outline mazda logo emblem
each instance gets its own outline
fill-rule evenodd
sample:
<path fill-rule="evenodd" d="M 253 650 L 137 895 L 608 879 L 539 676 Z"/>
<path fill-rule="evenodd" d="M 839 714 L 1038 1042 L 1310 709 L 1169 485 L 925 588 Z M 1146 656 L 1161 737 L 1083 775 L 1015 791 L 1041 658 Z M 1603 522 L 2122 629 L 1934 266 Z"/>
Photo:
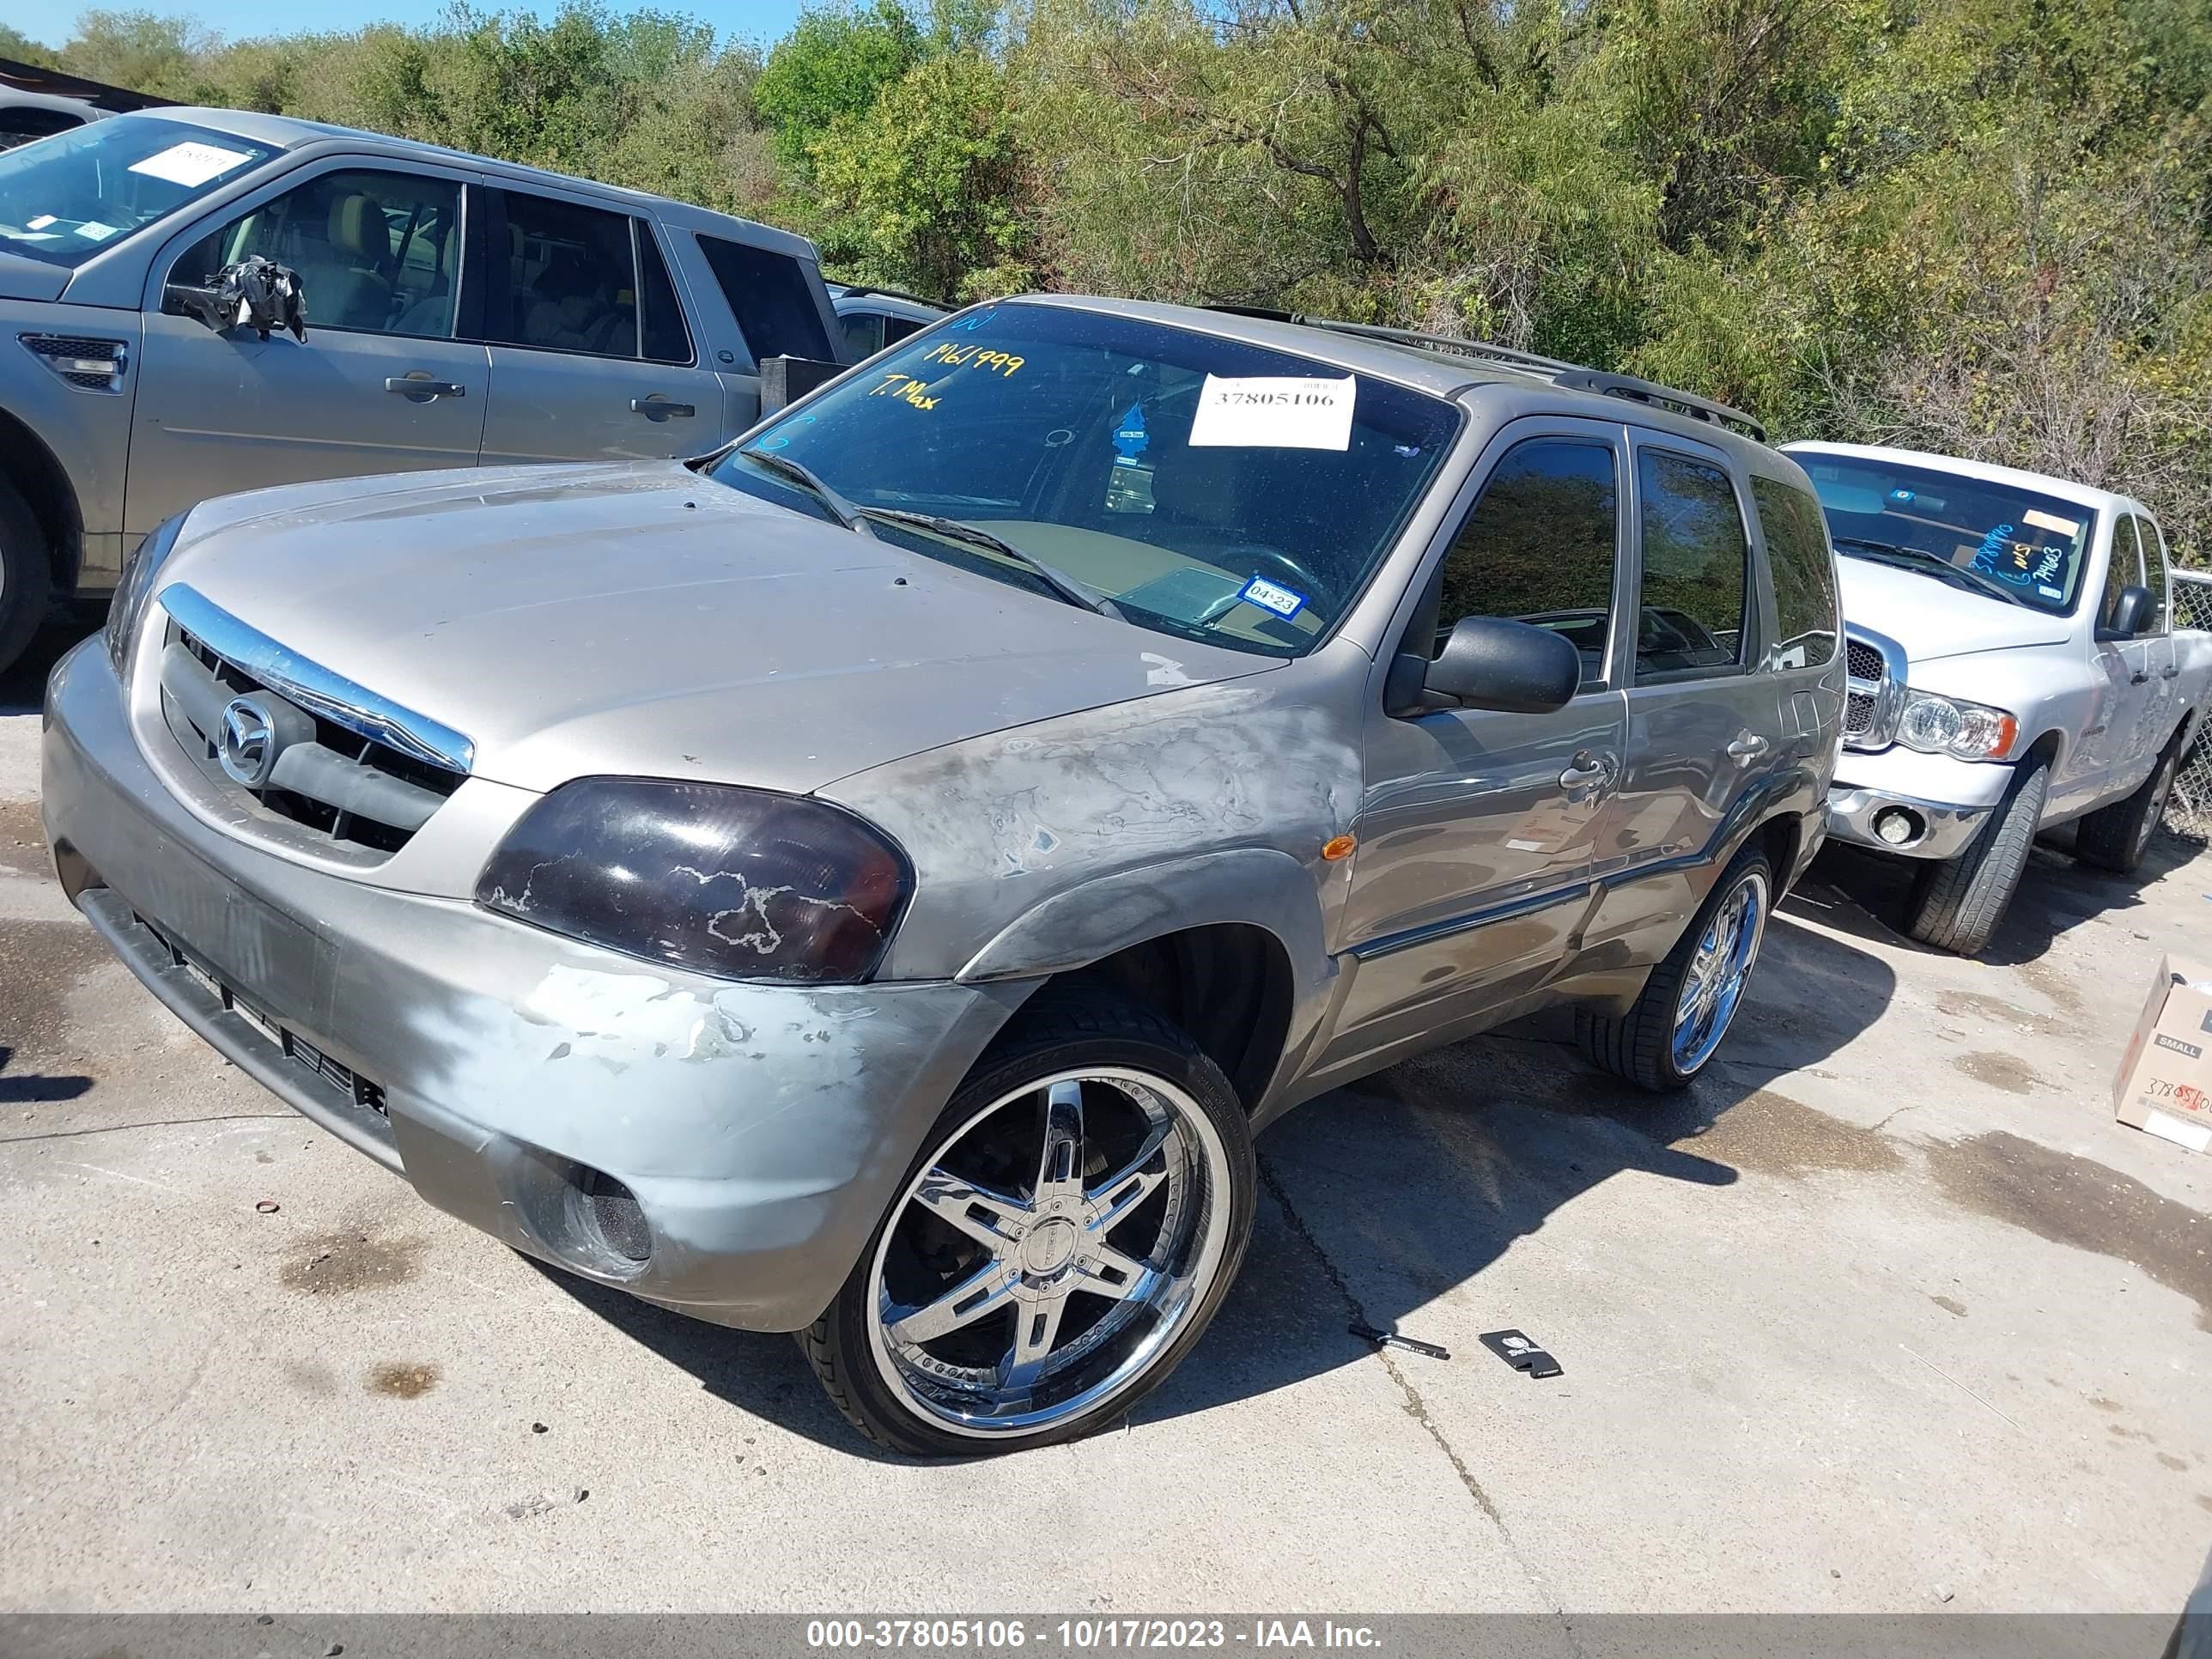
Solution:
<path fill-rule="evenodd" d="M 248 789 L 258 790 L 266 784 L 273 770 L 280 746 L 269 711 L 252 696 L 233 699 L 222 711 L 217 747 L 221 766 L 228 776 Z"/>

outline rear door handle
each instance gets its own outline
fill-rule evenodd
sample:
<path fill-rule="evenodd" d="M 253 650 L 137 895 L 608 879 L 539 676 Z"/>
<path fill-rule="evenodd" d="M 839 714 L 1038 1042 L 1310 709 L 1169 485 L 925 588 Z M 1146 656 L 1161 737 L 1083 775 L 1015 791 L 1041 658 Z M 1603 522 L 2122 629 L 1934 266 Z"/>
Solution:
<path fill-rule="evenodd" d="M 458 398 L 465 396 L 466 387 L 459 384 L 422 378 L 405 377 L 389 377 L 384 382 L 385 391 L 423 401 L 428 401 L 442 396 Z"/>
<path fill-rule="evenodd" d="M 2149 678 L 2147 672 L 2137 672 L 2131 674 L 2130 684 L 2133 685 L 2139 685 L 2146 684 Z"/>
<path fill-rule="evenodd" d="M 2179 672 L 2178 665 L 2170 665 L 2161 671 L 2160 678 L 2164 679 L 2172 679 L 2179 677 Z"/>
<path fill-rule="evenodd" d="M 652 398 L 631 398 L 629 406 L 633 412 L 642 414 L 657 420 L 672 417 L 692 417 L 696 416 L 696 407 L 690 404 L 671 402 L 656 396 Z"/>
<path fill-rule="evenodd" d="M 1765 752 L 1770 744 L 1765 738 L 1753 734 L 1745 734 L 1727 745 L 1726 753 L 1739 763 L 1747 762 Z"/>

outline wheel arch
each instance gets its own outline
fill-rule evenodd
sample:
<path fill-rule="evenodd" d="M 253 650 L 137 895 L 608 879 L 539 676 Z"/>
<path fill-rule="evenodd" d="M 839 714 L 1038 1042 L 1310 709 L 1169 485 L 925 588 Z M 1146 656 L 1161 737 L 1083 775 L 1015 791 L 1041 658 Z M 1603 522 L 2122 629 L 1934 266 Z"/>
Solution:
<path fill-rule="evenodd" d="M 53 592 L 60 599 L 75 592 L 82 552 L 82 518 L 76 492 L 64 468 L 46 441 L 23 419 L 0 407 L 0 476 L 22 495 L 46 539 Z"/>
<path fill-rule="evenodd" d="M 956 977 L 965 982 L 1026 977 L 1044 985 L 1101 985 L 1131 998 L 1181 1028 L 1221 1066 L 1250 1112 L 1269 1097 L 1287 1055 L 1319 1022 L 1333 976 L 1314 878 L 1295 859 L 1273 849 L 1240 848 L 1093 879 L 1037 904 L 982 947 Z"/>

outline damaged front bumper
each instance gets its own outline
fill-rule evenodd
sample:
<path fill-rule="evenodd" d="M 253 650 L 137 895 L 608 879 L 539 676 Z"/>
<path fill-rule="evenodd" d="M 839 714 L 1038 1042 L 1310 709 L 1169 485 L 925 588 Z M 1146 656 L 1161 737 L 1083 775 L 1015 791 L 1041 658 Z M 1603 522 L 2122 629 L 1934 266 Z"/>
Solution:
<path fill-rule="evenodd" d="M 305 1115 L 404 1176 L 423 1198 L 532 1255 L 698 1317 L 750 1329 L 799 1329 L 818 1316 L 851 1270 L 946 1099 L 1030 987 L 921 982 L 793 988 L 721 981 L 639 962 L 486 914 L 466 902 L 397 892 L 307 867 L 213 830 L 182 809 L 139 751 L 113 672 L 96 638 L 64 659 L 50 680 L 43 747 L 43 815 L 66 890 L 102 937 L 163 1003 L 215 1047 Z"/>

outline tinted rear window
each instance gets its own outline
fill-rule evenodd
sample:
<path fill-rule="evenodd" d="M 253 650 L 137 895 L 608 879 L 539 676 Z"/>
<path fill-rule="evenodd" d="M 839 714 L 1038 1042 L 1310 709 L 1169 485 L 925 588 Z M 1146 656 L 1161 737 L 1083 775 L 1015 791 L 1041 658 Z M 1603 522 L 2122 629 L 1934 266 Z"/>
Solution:
<path fill-rule="evenodd" d="M 1751 480 L 1754 506 L 1765 535 L 1779 626 L 1779 650 L 1790 666 L 1811 666 L 1832 660 L 1837 646 L 1838 614 L 1836 575 L 1825 517 L 1817 498 L 1808 492 L 1756 474 Z"/>
<path fill-rule="evenodd" d="M 652 226 L 641 219 L 635 222 L 641 270 L 641 355 L 651 362 L 687 365 L 693 361 L 693 350 L 688 331 Z"/>
<path fill-rule="evenodd" d="M 791 257 L 702 234 L 696 238 L 757 361 L 781 355 L 823 361 L 833 360 L 831 346 L 813 295 L 799 263 Z"/>
<path fill-rule="evenodd" d="M 1743 661 L 1743 639 L 1747 608 L 1747 550 L 1743 523 L 1729 475 L 1717 466 L 1683 455 L 1647 448 L 1639 452 L 1639 481 L 1642 496 L 1642 584 L 1637 665 L 1641 677 L 1698 674 L 1731 669 Z"/>

